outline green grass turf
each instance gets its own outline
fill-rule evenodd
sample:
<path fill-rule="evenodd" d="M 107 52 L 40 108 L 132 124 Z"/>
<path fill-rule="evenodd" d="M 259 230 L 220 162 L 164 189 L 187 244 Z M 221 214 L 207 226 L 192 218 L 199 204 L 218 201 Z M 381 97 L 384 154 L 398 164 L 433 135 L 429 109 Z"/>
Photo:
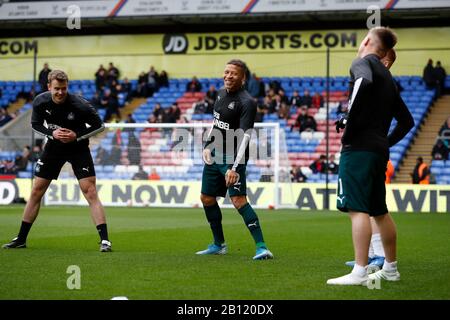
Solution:
<path fill-rule="evenodd" d="M 276 211 L 258 210 L 266 242 L 275 256 L 275 260 L 251 261 L 255 251 L 253 241 L 240 216 L 233 210 L 224 210 L 224 231 L 230 254 L 223 256 L 196 256 L 194 252 L 204 248 L 212 241 L 210 231 L 202 209 L 114 208 L 107 208 L 108 225 L 114 253 L 99 253 L 98 235 L 90 219 L 88 208 L 74 207 L 43 207 L 30 233 L 27 250 L 0 250 L 0 299 L 110 299 L 115 296 L 126 296 L 130 299 L 162 299 L 166 300 L 191 299 L 370 299 L 450 299 L 450 264 L 449 245 L 450 214 L 393 214 L 398 228 L 400 282 L 394 283 L 381 282 L 381 290 L 370 290 L 364 287 L 338 287 L 325 285 L 328 278 L 340 276 L 351 270 L 343 264 L 352 257 L 350 221 L 345 214 L 334 212 L 303 212 L 296 210 L 284 210 Z M 0 207 L 0 240 L 3 244 L 17 234 L 23 207 Z M 67 268 L 72 264 L 81 268 L 81 290 L 70 290 L 66 288 Z"/>

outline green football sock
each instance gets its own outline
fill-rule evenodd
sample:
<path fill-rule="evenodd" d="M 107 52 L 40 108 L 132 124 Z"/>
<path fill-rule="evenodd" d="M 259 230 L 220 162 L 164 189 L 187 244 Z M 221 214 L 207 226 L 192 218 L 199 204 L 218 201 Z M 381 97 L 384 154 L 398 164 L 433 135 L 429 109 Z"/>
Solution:
<path fill-rule="evenodd" d="M 240 214 L 243 218 L 246 225 L 255 241 L 257 247 L 266 247 L 263 237 L 262 230 L 261 230 L 258 218 L 255 212 L 249 203 L 248 203 L 238 210 Z"/>
<path fill-rule="evenodd" d="M 221 223 L 222 219 L 222 214 L 220 208 L 216 202 L 214 205 L 210 206 L 204 206 L 204 210 L 212 231 L 214 239 L 214 243 L 219 246 L 223 244 L 225 242 L 224 237 L 222 225 Z"/>

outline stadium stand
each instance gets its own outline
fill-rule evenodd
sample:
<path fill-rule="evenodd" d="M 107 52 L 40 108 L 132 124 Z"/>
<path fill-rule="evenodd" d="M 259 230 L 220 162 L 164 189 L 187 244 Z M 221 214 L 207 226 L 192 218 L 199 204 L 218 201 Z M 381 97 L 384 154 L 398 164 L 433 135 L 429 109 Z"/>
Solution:
<path fill-rule="evenodd" d="M 309 168 L 310 163 L 326 152 L 326 141 L 325 137 L 327 126 L 329 127 L 329 154 L 334 154 L 337 162 L 339 161 L 340 140 L 341 134 L 336 133 L 334 125 L 340 103 L 347 99 L 348 77 L 333 77 L 330 84 L 329 122 L 326 121 L 326 108 L 309 108 L 307 113 L 315 118 L 317 125 L 317 132 L 306 132 L 290 131 L 301 108 L 291 107 L 288 119 L 279 119 L 277 113 L 267 114 L 263 117 L 263 122 L 278 122 L 284 131 L 288 156 L 291 166 L 298 166 L 308 178 L 308 182 L 325 182 L 325 175 L 321 173 L 313 174 Z M 140 148 L 141 164 L 148 173 L 152 166 L 157 166 L 162 180 L 191 179 L 201 179 L 202 159 L 181 159 L 181 165 L 172 163 L 171 144 L 170 137 L 165 134 L 163 130 L 148 130 L 136 129 L 128 134 L 121 134 L 118 142 L 116 132 L 111 131 L 104 135 L 99 145 L 110 153 L 115 143 L 120 145 L 120 161 L 113 164 L 95 166 L 99 179 L 121 178 L 130 180 L 139 168 L 137 164 L 130 165 L 127 148 L 130 134 L 135 134 L 141 143 Z M 213 118 L 211 114 L 194 114 L 195 103 L 203 99 L 210 85 L 220 88 L 223 80 L 216 78 L 199 78 L 203 92 L 186 92 L 186 86 L 190 79 L 169 79 L 169 87 L 163 87 L 133 111 L 132 117 L 139 123 L 146 123 L 158 102 L 164 109 L 176 102 L 181 112 L 179 122 L 211 122 Z M 433 102 L 434 90 L 427 90 L 420 76 L 403 76 L 395 78 L 403 89 L 401 95 L 414 117 L 415 127 L 406 137 L 390 150 L 392 163 L 397 170 L 403 158 Z M 262 79 L 266 83 L 278 81 L 289 98 L 295 89 L 302 93 L 308 89 L 312 95 L 318 91 L 325 98 L 325 77 L 273 77 Z M 12 102 L 20 91 L 31 90 L 31 82 L 9 82 L 0 82 L 0 87 L 3 92 L 8 92 L 1 101 Z M 70 84 L 69 91 L 82 94 L 88 100 L 94 96 L 96 89 L 94 80 L 72 80 Z M 450 166 L 432 163 L 432 172 L 439 175 L 438 183 L 448 183 L 450 179 Z M 264 164 L 257 161 L 256 166 L 248 166 L 248 181 L 259 181 Z M 1 151 L 0 159 L 5 160 L 12 159 L 18 153 L 14 151 Z M 19 173 L 19 177 L 31 177 L 31 167 L 27 166 L 27 170 Z M 23 112 L 32 107 L 28 102 L 19 112 Z M 134 91 L 137 85 L 137 80 L 130 80 Z M 330 181 L 335 182 L 338 176 L 330 174 Z M 60 178 L 69 178 L 69 174 L 63 171 Z M 105 109 L 99 109 L 100 116 L 104 117 Z M 446 87 L 450 87 L 450 77 L 447 77 Z M 95 159 L 97 151 L 96 146 L 92 151 Z M 121 99 L 120 104 L 125 104 Z"/>

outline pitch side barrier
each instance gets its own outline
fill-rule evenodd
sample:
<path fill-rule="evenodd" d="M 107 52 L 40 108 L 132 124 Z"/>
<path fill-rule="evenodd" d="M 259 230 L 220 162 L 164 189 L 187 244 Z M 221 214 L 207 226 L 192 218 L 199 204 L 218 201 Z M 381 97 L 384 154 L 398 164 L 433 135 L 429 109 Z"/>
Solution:
<path fill-rule="evenodd" d="M 138 206 L 161 207 L 196 207 L 201 206 L 200 199 L 201 182 L 193 181 L 98 180 L 99 195 L 105 205 L 110 206 Z M 433 212 L 446 213 L 450 212 L 450 185 L 432 185 L 392 184 L 387 186 L 387 204 L 390 212 Z M 292 209 L 297 210 L 323 210 L 325 203 L 325 184 L 303 183 L 292 184 L 289 188 L 289 192 L 283 192 L 288 186 L 280 182 L 279 189 L 280 197 L 292 197 L 290 189 L 293 188 Z M 85 206 L 87 203 L 80 191 L 76 180 L 70 179 L 62 179 L 52 182 L 46 194 L 45 205 L 76 205 Z M 29 179 L 0 180 L 0 205 L 11 205 L 15 199 L 22 197 L 26 200 L 29 195 L 31 186 Z M 248 183 L 248 199 L 253 206 L 259 208 L 268 208 L 273 206 L 273 196 L 274 184 L 269 182 L 265 183 L 259 182 L 257 183 Z M 336 209 L 336 194 L 337 186 L 330 185 L 330 202 L 332 211 Z M 220 199 L 220 205 L 231 206 L 230 198 Z M 282 201 L 287 202 L 290 198 Z"/>

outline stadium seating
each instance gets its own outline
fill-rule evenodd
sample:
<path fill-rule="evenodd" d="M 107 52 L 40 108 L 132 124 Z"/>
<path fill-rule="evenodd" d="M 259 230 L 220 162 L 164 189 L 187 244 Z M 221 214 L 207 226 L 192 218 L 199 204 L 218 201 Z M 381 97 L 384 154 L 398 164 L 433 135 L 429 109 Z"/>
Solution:
<path fill-rule="evenodd" d="M 348 83 L 348 77 L 333 77 L 330 82 L 330 99 L 328 121 L 325 108 L 315 109 L 309 109 L 309 114 L 315 118 L 317 125 L 317 132 L 305 132 L 291 131 L 291 127 L 298 115 L 298 110 L 292 108 L 289 120 L 279 119 L 275 113 L 264 116 L 263 122 L 278 122 L 284 131 L 287 153 L 291 166 L 299 166 L 308 177 L 308 182 L 324 182 L 326 177 L 322 174 L 313 174 L 309 168 L 311 163 L 326 151 L 326 131 L 329 127 L 329 149 L 331 154 L 335 155 L 338 163 L 339 155 L 341 134 L 336 133 L 334 123 L 338 115 L 337 108 L 340 102 L 345 100 Z M 202 159 L 190 159 L 186 154 L 184 158 L 172 157 L 170 137 L 166 136 L 163 131 L 152 131 L 140 129 L 134 131 L 141 143 L 141 163 L 148 173 L 151 167 L 156 167 L 162 180 L 175 180 L 179 179 L 194 180 L 200 180 L 202 172 Z M 194 93 L 186 93 L 185 88 L 189 79 L 171 79 L 168 87 L 163 87 L 134 111 L 133 116 L 137 123 L 145 123 L 158 102 L 164 108 L 170 107 L 172 103 L 177 102 L 181 112 L 181 118 L 185 118 L 190 122 L 211 122 L 213 118 L 211 114 L 194 114 L 194 104 L 203 98 L 210 85 L 214 85 L 219 89 L 222 85 L 222 80 L 217 78 L 200 78 L 204 92 Z M 427 90 L 419 76 L 402 76 L 395 78 L 404 89 L 401 95 L 412 114 L 415 121 L 415 127 L 406 137 L 390 150 L 391 159 L 395 168 L 399 166 L 426 113 L 431 106 L 434 94 L 434 90 Z M 309 90 L 312 96 L 317 91 L 324 96 L 325 84 L 325 78 L 319 77 L 273 77 L 262 79 L 267 83 L 273 80 L 279 81 L 288 97 L 292 96 L 294 90 L 298 90 L 302 96 L 304 90 Z M 100 179 L 118 178 L 125 179 L 130 179 L 137 170 L 137 166 L 129 164 L 127 151 L 128 135 L 122 133 L 121 145 L 122 153 L 121 162 L 114 166 L 96 166 L 96 170 Z M 88 99 L 92 98 L 95 91 L 95 84 L 93 80 L 75 80 L 70 82 L 70 91 L 79 92 Z M 9 93 L 1 99 L 9 99 L 21 89 L 30 89 L 30 82 L 0 82 L 0 86 L 4 92 Z M 438 175 L 437 183 L 448 183 L 450 179 L 450 166 L 441 166 L 433 162 L 432 171 Z M 248 181 L 259 181 L 264 163 L 256 161 L 254 165 L 248 166 Z M 112 148 L 112 139 L 115 133 L 109 131 L 101 141 L 101 146 L 110 152 Z M 0 159 L 5 159 L 11 156 L 8 152 L 0 153 Z M 98 148 L 94 147 L 92 151 L 95 158 Z M 329 176 L 330 181 L 335 181 L 337 176 Z M 132 81 L 132 85 L 136 87 L 136 81 Z M 170 159 L 178 159 L 176 164 Z M 28 103 L 23 109 L 31 107 Z M 391 129 L 396 125 L 394 119 Z M 104 111 L 99 109 L 100 116 Z M 447 83 L 450 87 L 450 79 Z"/>

